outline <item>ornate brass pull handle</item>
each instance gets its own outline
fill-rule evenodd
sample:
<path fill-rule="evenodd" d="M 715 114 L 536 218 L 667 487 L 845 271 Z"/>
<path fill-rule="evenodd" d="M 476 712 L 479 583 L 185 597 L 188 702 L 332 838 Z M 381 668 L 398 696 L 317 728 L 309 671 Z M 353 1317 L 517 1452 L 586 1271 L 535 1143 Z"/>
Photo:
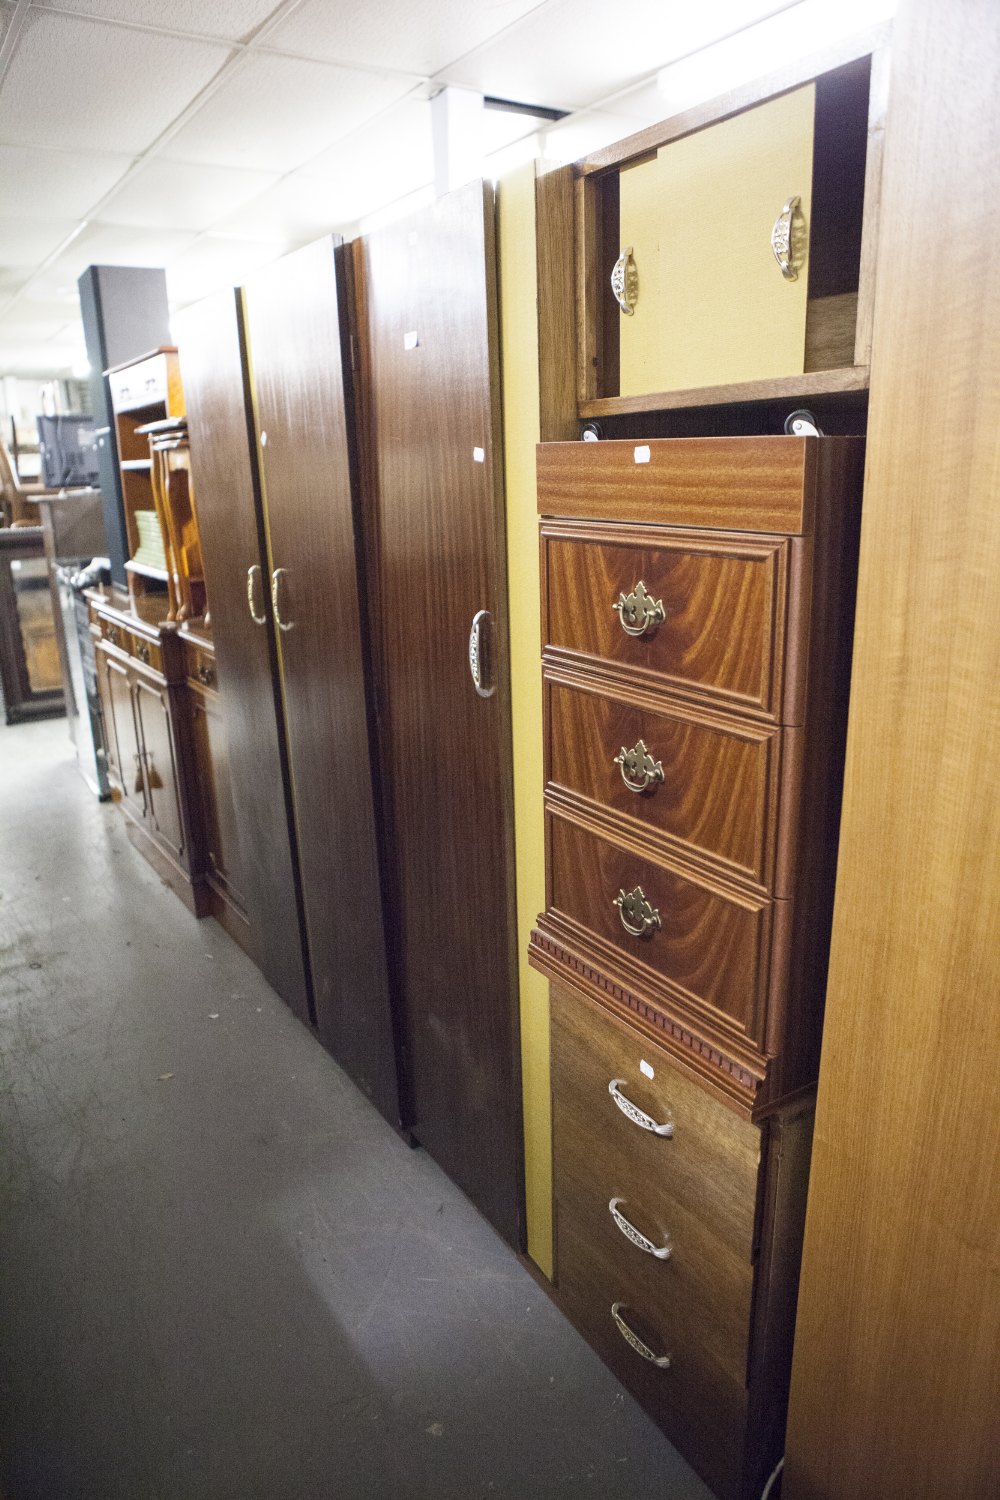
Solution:
<path fill-rule="evenodd" d="M 139 660 L 145 664 L 149 664 L 151 657 L 150 646 L 144 642 L 139 642 L 136 647 L 136 654 Z"/>
<path fill-rule="evenodd" d="M 614 1079 L 609 1082 L 608 1090 L 617 1107 L 629 1120 L 640 1128 L 662 1138 L 671 1138 L 674 1133 L 674 1121 L 669 1118 L 663 1122 L 659 1122 L 638 1107 L 620 1091 L 625 1079 Z"/>
<path fill-rule="evenodd" d="M 287 570 L 279 567 L 274 570 L 271 577 L 271 594 L 272 606 L 275 620 L 282 632 L 287 632 L 294 628 L 294 622 L 282 620 L 280 605 L 280 596 L 282 580 L 287 577 Z"/>
<path fill-rule="evenodd" d="M 213 686 L 215 682 L 215 672 L 210 666 L 203 662 L 199 662 L 196 672 L 197 677 L 200 682 L 206 686 Z"/>
<path fill-rule="evenodd" d="M 114 625 L 107 625 L 105 631 L 106 637 L 114 646 L 120 646 L 121 637 L 119 628 Z"/>
<path fill-rule="evenodd" d="M 624 1340 L 641 1357 L 659 1368 L 665 1369 L 670 1367 L 671 1359 L 669 1355 L 656 1355 L 633 1331 L 624 1320 L 621 1314 L 622 1303 L 616 1301 L 611 1307 L 611 1314 L 618 1331 Z"/>
<path fill-rule="evenodd" d="M 619 1205 L 625 1200 L 618 1198 L 612 1198 L 609 1203 L 609 1211 L 617 1227 L 624 1236 L 641 1250 L 660 1260 L 670 1259 L 672 1249 L 669 1242 L 658 1247 L 633 1226 L 620 1211 Z"/>
<path fill-rule="evenodd" d="M 638 274 L 632 252 L 632 246 L 627 246 L 622 251 L 615 263 L 611 274 L 610 283 L 613 294 L 623 314 L 633 317 L 638 295 Z"/>
<path fill-rule="evenodd" d="M 622 889 L 611 903 L 618 908 L 621 921 L 626 931 L 635 937 L 645 937 L 650 931 L 662 929 L 662 925 L 659 910 L 651 905 L 645 896 L 640 885 L 628 894 Z"/>
<path fill-rule="evenodd" d="M 246 588 L 249 613 L 254 623 L 258 625 L 266 625 L 266 615 L 262 609 L 259 613 L 255 605 L 257 591 L 263 581 L 260 565 L 251 565 L 247 571 L 247 583 Z"/>
<path fill-rule="evenodd" d="M 621 625 L 626 634 L 638 638 L 653 630 L 665 621 L 665 611 L 662 600 L 654 600 L 647 589 L 641 578 L 634 589 L 628 594 L 620 593 L 618 600 L 611 607 L 619 616 Z"/>
<path fill-rule="evenodd" d="M 141 793 L 143 789 L 142 763 L 140 754 L 136 753 L 134 757 L 136 766 L 133 788 L 134 793 Z"/>
<path fill-rule="evenodd" d="M 613 762 L 619 765 L 623 782 L 628 789 L 634 793 L 643 793 L 665 779 L 661 761 L 654 759 L 641 737 L 630 751 L 623 746 Z"/>
<path fill-rule="evenodd" d="M 801 199 L 797 194 L 788 198 L 773 225 L 770 241 L 773 254 L 784 278 L 791 281 L 797 280 L 800 261 L 799 251 L 804 235 L 804 220 L 801 209 Z"/>

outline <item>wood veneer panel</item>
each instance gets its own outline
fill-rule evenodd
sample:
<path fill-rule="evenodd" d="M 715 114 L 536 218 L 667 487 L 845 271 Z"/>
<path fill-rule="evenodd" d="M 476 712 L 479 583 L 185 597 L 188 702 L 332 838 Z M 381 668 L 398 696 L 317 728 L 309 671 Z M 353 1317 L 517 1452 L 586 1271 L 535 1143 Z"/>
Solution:
<path fill-rule="evenodd" d="M 364 631 L 359 593 L 354 484 L 341 349 L 341 304 L 333 238 L 300 249 L 256 274 L 245 290 L 270 566 L 286 570 L 278 605 L 288 629 L 279 631 L 278 643 L 299 856 L 317 1028 L 325 1044 L 391 1122 L 401 1119 L 376 836 Z"/>
<path fill-rule="evenodd" d="M 774 719 L 781 719 L 788 579 L 791 569 L 790 544 L 779 538 L 717 535 L 646 528 L 589 528 L 571 522 L 547 521 L 542 524 L 544 608 L 548 655 L 609 663 L 648 686 Z M 622 594 L 629 595 L 642 580 L 653 599 L 663 603 L 664 621 L 639 638 L 625 632 L 613 607 Z M 739 633 L 730 628 L 737 618 L 743 623 Z"/>
<path fill-rule="evenodd" d="M 543 443 L 537 449 L 539 514 L 689 527 L 783 533 L 807 533 L 812 526 L 816 439 L 783 437 L 654 439 L 644 443 L 616 440 L 593 443 Z"/>
<path fill-rule="evenodd" d="M 359 254 L 367 318 L 364 340 L 366 405 L 371 429 L 371 480 L 376 532 L 376 589 L 388 777 L 387 796 L 394 846 L 395 934 L 399 949 L 406 1055 L 414 1134 L 508 1240 L 522 1245 L 524 1211 L 511 812 L 510 715 L 492 191 L 477 183 L 447 196 L 418 215 L 363 239 Z M 472 618 L 483 608 L 493 616 L 489 698 L 477 696 L 467 663 Z"/>
<path fill-rule="evenodd" d="M 1000 65 L 1000 12 L 978 0 L 908 0 L 896 21 L 873 352 L 868 464 L 838 885 L 789 1417 L 785 1499 L 976 1500 L 996 1494 L 1000 1381 L 1000 1117 L 996 1095 L 1000 980 L 1000 781 L 997 771 L 1000 582 L 997 431 L 1000 425 L 1000 251 L 995 215 L 1000 187 L 1000 115 L 993 106 Z"/>
<path fill-rule="evenodd" d="M 307 973 L 284 757 L 284 734 L 267 578 L 269 571 L 263 542 L 255 443 L 249 429 L 238 298 L 227 290 L 176 316 L 183 376 L 189 401 L 188 428 L 207 591 L 210 602 L 220 695 L 218 709 L 224 721 L 235 830 L 232 879 L 247 910 L 254 959 L 278 993 L 302 1019 L 308 1019 Z M 250 567 L 262 569 L 254 607 L 266 616 L 264 625 L 255 624 L 248 609 L 247 578 Z"/>
<path fill-rule="evenodd" d="M 590 678 L 570 676 L 559 682 L 548 669 L 549 796 L 582 798 L 611 812 L 651 838 L 652 849 L 710 863 L 722 871 L 767 889 L 772 882 L 780 737 L 775 730 L 665 703 L 648 694 L 602 691 Z M 626 785 L 615 757 L 642 739 L 663 777 L 638 794 Z"/>

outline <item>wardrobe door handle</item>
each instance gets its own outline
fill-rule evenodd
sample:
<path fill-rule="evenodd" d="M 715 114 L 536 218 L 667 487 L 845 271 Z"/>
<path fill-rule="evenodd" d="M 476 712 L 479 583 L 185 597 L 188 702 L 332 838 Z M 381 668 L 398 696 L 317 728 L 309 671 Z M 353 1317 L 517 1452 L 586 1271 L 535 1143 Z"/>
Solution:
<path fill-rule="evenodd" d="M 258 625 L 266 625 L 266 613 L 258 613 L 255 604 L 258 590 L 262 582 L 262 573 L 259 565 L 251 565 L 247 571 L 247 581 L 246 588 L 248 609 L 253 622 Z"/>
<path fill-rule="evenodd" d="M 615 1302 L 611 1309 L 611 1314 L 620 1335 L 639 1356 L 661 1369 L 670 1368 L 671 1358 L 668 1354 L 658 1356 L 632 1330 L 621 1315 L 621 1302 Z"/>
<path fill-rule="evenodd" d="M 491 631 L 492 618 L 488 610 L 479 610 L 474 617 L 470 631 L 468 646 L 468 660 L 470 672 L 475 689 L 478 695 L 485 698 L 492 696 L 495 690 L 495 683 L 489 681 L 492 669 Z"/>
<path fill-rule="evenodd" d="M 282 620 L 280 604 L 280 595 L 283 579 L 287 577 L 287 570 L 279 567 L 274 570 L 271 576 L 271 594 L 272 606 L 275 620 L 282 632 L 287 632 L 294 628 L 294 622 Z"/>
<path fill-rule="evenodd" d="M 614 1079 L 609 1082 L 608 1090 L 619 1110 L 633 1123 L 639 1127 L 663 1138 L 671 1138 L 674 1133 L 674 1123 L 672 1118 L 659 1123 L 620 1092 L 621 1086 L 627 1081 L 623 1079 Z"/>
<path fill-rule="evenodd" d="M 624 1201 L 619 1198 L 612 1198 L 609 1203 L 609 1211 L 618 1229 L 627 1239 L 641 1250 L 660 1260 L 670 1259 L 671 1254 L 670 1242 L 658 1247 L 631 1224 L 620 1211 L 620 1204 Z"/>

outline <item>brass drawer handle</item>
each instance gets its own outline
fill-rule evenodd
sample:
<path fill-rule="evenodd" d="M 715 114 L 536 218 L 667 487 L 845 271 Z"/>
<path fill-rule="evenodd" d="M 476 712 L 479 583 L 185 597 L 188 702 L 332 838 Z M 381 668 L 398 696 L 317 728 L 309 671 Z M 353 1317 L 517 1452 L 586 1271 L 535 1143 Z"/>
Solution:
<path fill-rule="evenodd" d="M 262 610 L 258 613 L 255 602 L 258 590 L 262 583 L 262 573 L 259 565 L 253 565 L 247 569 L 247 581 L 246 588 L 248 609 L 253 622 L 258 625 L 266 625 L 266 615 Z"/>
<path fill-rule="evenodd" d="M 671 1359 L 669 1355 L 656 1355 L 633 1331 L 624 1320 L 621 1314 L 622 1303 L 616 1301 L 611 1307 L 611 1314 L 618 1331 L 624 1340 L 641 1357 L 659 1368 L 665 1369 L 670 1367 Z"/>
<path fill-rule="evenodd" d="M 618 613 L 622 629 L 630 636 L 638 638 L 653 630 L 665 621 L 665 612 L 662 600 L 654 600 L 648 591 L 644 582 L 640 580 L 630 594 L 620 593 L 619 598 L 611 607 Z"/>
<path fill-rule="evenodd" d="M 282 620 L 280 604 L 280 598 L 282 582 L 287 576 L 287 570 L 279 567 L 273 570 L 271 578 L 271 600 L 275 620 L 282 632 L 286 632 L 294 629 L 294 622 Z"/>
<path fill-rule="evenodd" d="M 144 642 L 139 642 L 136 647 L 136 655 L 141 662 L 148 665 L 151 659 L 151 653 L 149 645 Z"/>
<path fill-rule="evenodd" d="M 801 199 L 797 194 L 788 198 L 773 225 L 770 241 L 772 252 L 784 278 L 791 281 L 797 280 L 799 267 L 801 262 L 800 251 L 804 238 L 805 224 L 801 209 Z"/>
<path fill-rule="evenodd" d="M 622 888 L 612 902 L 618 909 L 622 925 L 631 936 L 646 937 L 651 931 L 662 929 L 662 923 L 659 910 L 651 905 L 645 896 L 640 885 L 628 894 Z"/>
<path fill-rule="evenodd" d="M 623 746 L 613 762 L 619 766 L 624 784 L 632 793 L 643 793 L 665 779 L 661 761 L 654 759 L 641 737 L 630 751 Z"/>
<path fill-rule="evenodd" d="M 114 625 L 108 624 L 105 629 L 105 634 L 110 643 L 116 646 L 120 646 L 121 642 L 121 633 L 118 627 Z"/>
<path fill-rule="evenodd" d="M 638 297 L 638 274 L 632 251 L 632 246 L 627 246 L 622 251 L 615 263 L 611 274 L 610 283 L 612 291 L 622 313 L 627 316 L 633 316 Z"/>
<path fill-rule="evenodd" d="M 659 1122 L 642 1110 L 620 1092 L 621 1086 L 627 1081 L 623 1079 L 614 1079 L 609 1082 L 608 1091 L 618 1108 L 631 1122 L 661 1138 L 671 1138 L 674 1133 L 674 1121 L 669 1118 L 663 1122 Z"/>
<path fill-rule="evenodd" d="M 609 1209 L 616 1226 L 627 1239 L 641 1250 L 660 1260 L 668 1260 L 672 1254 L 669 1242 L 659 1247 L 655 1245 L 630 1223 L 620 1211 L 619 1206 L 624 1200 L 617 1198 L 612 1198 L 609 1203 Z"/>
<path fill-rule="evenodd" d="M 196 671 L 196 676 L 201 683 L 206 686 L 213 686 L 215 682 L 215 673 L 212 667 L 203 662 L 199 662 Z"/>

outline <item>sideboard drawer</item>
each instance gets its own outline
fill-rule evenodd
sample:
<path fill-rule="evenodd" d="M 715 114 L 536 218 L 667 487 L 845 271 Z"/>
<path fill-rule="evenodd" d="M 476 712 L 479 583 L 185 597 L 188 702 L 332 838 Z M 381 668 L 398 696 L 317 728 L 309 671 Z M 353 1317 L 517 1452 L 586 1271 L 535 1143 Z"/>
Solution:
<path fill-rule="evenodd" d="M 696 1219 L 739 1265 L 749 1265 L 752 1259 L 760 1153 L 760 1128 L 741 1118 L 684 1074 L 656 1043 L 592 1003 L 553 984 L 551 1046 L 554 1152 L 557 1195 L 584 1202 L 589 1191 L 630 1199 L 648 1229 L 660 1221 L 668 1233 L 680 1207 L 684 1220 Z M 644 1128 L 627 1109 L 629 1105 L 653 1122 L 671 1127 L 669 1136 Z M 599 1186 L 586 1188 L 592 1178 Z"/>
<path fill-rule="evenodd" d="M 649 685 L 777 720 L 781 715 L 790 547 L 788 540 L 622 526 L 611 533 L 582 528 L 576 533 L 543 523 L 547 603 L 546 638 L 552 650 L 611 663 Z"/>
<path fill-rule="evenodd" d="M 726 893 L 649 859 L 645 859 L 550 812 L 551 913 L 564 915 L 598 938 L 603 969 L 614 965 L 616 952 L 626 957 L 630 968 L 640 964 L 653 973 L 642 975 L 641 993 L 659 975 L 676 1004 L 685 1004 L 704 1019 L 726 1018 L 739 1033 L 761 1044 L 772 905 L 763 898 Z"/>
<path fill-rule="evenodd" d="M 662 850 L 674 848 L 722 867 L 726 872 L 768 888 L 771 882 L 774 850 L 780 730 L 664 704 L 653 710 L 644 698 L 622 696 L 568 682 L 547 682 L 549 783 L 629 820 Z"/>

